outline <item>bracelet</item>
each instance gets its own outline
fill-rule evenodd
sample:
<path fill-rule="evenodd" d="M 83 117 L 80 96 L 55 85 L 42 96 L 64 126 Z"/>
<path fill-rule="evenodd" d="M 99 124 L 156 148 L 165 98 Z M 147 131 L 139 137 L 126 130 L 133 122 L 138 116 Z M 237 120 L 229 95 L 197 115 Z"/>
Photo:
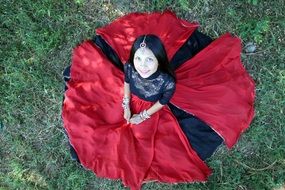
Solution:
<path fill-rule="evenodd" d="M 122 105 L 123 109 L 125 109 L 129 108 L 129 106 L 130 98 L 126 97 L 124 97 L 123 100 Z"/>
<path fill-rule="evenodd" d="M 140 114 L 139 114 L 142 120 L 145 120 L 150 118 L 150 116 L 147 112 L 146 110 L 142 110 L 144 111 L 140 112 Z"/>

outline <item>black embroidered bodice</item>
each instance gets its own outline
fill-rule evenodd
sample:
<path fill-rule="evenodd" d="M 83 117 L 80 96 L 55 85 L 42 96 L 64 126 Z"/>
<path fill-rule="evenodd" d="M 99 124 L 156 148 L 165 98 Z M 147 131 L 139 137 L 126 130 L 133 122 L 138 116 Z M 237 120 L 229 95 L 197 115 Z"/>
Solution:
<path fill-rule="evenodd" d="M 150 76 L 148 78 L 144 78 L 139 75 L 139 74 L 135 69 L 130 63 L 126 63 L 124 66 L 125 78 L 125 82 L 129 83 L 130 85 L 130 91 L 135 95 L 144 100 L 154 102 L 159 101 L 159 103 L 163 105 L 167 104 L 173 95 L 175 91 L 175 82 L 173 78 L 168 74 L 160 71 L 161 70 L 158 70 Z"/>

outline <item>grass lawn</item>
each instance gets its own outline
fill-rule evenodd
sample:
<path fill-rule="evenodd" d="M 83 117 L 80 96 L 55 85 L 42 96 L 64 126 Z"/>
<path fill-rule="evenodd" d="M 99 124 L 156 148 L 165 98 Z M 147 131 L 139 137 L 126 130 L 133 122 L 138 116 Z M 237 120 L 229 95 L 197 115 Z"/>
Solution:
<path fill-rule="evenodd" d="M 223 146 L 206 162 L 214 171 L 207 183 L 169 185 L 165 184 L 151 183 L 144 185 L 143 189 L 161 190 L 205 189 L 240 190 L 261 190 L 285 188 L 285 109 L 285 69 L 284 65 L 285 55 L 285 0 L 235 0 L 231 1 L 223 0 L 199 0 L 195 1 L 179 0 L 127 1 L 71 0 L 67 1 L 59 0 L 43 0 L 39 1 L 29 0 L 16 1 L 12 0 L 2 0 L 0 8 L 1 33 L 0 38 L 0 158 L 0 189 L 81 189 L 104 190 L 125 189 L 120 182 L 97 178 L 91 171 L 87 171 L 71 160 L 61 120 L 61 105 L 64 88 L 61 74 L 64 68 L 70 64 L 72 48 L 83 40 L 94 37 L 95 28 L 102 26 L 127 13 L 135 11 L 146 11 L 170 9 L 176 12 L 178 16 L 191 21 L 198 21 L 201 26 L 199 30 L 215 38 L 228 31 L 242 38 L 243 46 L 250 42 L 256 44 L 257 50 L 253 53 L 242 52 L 243 62 L 247 70 L 256 82 L 256 115 L 250 127 L 242 136 L 237 144 L 230 150 Z"/>

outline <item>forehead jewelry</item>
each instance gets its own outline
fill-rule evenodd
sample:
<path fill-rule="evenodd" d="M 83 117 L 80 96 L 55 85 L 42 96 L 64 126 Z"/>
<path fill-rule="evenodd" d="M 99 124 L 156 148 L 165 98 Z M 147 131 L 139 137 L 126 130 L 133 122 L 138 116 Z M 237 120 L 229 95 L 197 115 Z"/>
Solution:
<path fill-rule="evenodd" d="M 143 40 L 140 44 L 140 49 L 141 47 L 143 52 L 144 51 L 146 47 L 145 38 L 146 40 L 146 35 L 145 35 Z"/>

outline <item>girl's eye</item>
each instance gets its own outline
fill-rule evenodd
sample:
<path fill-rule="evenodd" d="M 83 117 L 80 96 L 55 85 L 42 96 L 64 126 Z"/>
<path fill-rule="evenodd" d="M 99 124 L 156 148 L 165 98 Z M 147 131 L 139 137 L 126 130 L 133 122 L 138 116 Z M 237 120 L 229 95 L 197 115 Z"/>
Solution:
<path fill-rule="evenodd" d="M 135 57 L 135 61 L 136 60 L 140 61 L 142 59 L 139 57 Z"/>
<path fill-rule="evenodd" d="M 151 58 L 147 58 L 146 61 L 149 62 L 153 61 L 153 59 Z"/>

